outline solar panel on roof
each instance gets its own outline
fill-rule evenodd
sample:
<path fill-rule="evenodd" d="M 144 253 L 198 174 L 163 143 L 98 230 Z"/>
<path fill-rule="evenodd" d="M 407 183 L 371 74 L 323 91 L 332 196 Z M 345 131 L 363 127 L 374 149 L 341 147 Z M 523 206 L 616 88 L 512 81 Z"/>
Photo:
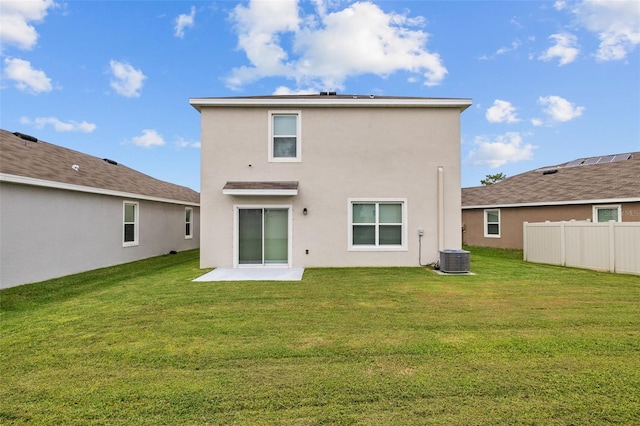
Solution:
<path fill-rule="evenodd" d="M 616 156 L 612 155 L 607 155 L 609 156 L 603 156 L 599 158 L 598 164 L 606 163 L 611 162 L 614 158 Z"/>
<path fill-rule="evenodd" d="M 578 160 L 574 160 L 568 163 L 565 167 L 573 167 L 581 165 L 584 160 L 585 159 L 576 159 Z"/>
<path fill-rule="evenodd" d="M 598 163 L 601 157 L 592 157 L 587 159 L 586 159 L 583 164 L 584 165 L 590 165 Z"/>
<path fill-rule="evenodd" d="M 613 162 L 617 162 L 627 160 L 631 158 L 631 154 L 629 153 L 623 154 L 611 155 L 578 159 L 572 161 L 566 164 L 564 167 L 573 167 L 585 165 L 601 164 Z"/>
<path fill-rule="evenodd" d="M 623 161 L 627 160 L 631 158 L 631 154 L 627 154 L 621 154 L 615 155 L 611 162 L 616 162 Z"/>

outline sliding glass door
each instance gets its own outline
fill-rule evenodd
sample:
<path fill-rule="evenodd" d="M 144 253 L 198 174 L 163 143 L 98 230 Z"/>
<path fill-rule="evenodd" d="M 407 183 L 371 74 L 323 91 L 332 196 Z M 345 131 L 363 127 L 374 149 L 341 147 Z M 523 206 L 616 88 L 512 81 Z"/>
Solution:
<path fill-rule="evenodd" d="M 263 265 L 282 264 L 287 265 L 289 261 L 289 208 L 238 208 L 238 265 Z"/>
<path fill-rule="evenodd" d="M 288 264 L 288 209 L 264 209 L 263 213 L 264 227 L 264 236 L 263 240 L 264 254 L 264 264 Z"/>
<path fill-rule="evenodd" d="M 239 209 L 239 229 L 238 244 L 239 252 L 239 264 L 263 264 L 262 251 L 263 253 L 262 244 L 263 226 L 262 209 Z"/>

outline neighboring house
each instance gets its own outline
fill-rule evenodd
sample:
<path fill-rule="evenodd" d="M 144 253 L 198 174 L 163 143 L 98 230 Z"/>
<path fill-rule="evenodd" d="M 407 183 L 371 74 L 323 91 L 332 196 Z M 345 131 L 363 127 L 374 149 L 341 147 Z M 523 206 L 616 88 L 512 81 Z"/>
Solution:
<path fill-rule="evenodd" d="M 259 266 L 302 267 L 354 266 L 415 266 L 436 261 L 441 249 L 461 248 L 460 177 L 460 115 L 472 102 L 467 99 L 448 99 L 343 95 L 323 92 L 317 95 L 270 96 L 190 99 L 190 103 L 201 113 L 201 183 L 202 217 L 201 267 L 242 267 Z"/>
<path fill-rule="evenodd" d="M 110 160 L 98 158 L 38 140 L 29 136 L 0 130 L 0 289 L 169 253 L 173 250 L 178 251 L 199 248 L 199 194 L 191 189 L 155 179 Z"/>
<path fill-rule="evenodd" d="M 640 152 L 578 159 L 558 165 L 538 169 L 507 178 L 492 185 L 462 189 L 462 204 L 463 242 L 468 245 L 523 249 L 523 222 L 567 221 L 574 220 L 600 222 L 612 220 L 620 222 L 640 221 Z"/>

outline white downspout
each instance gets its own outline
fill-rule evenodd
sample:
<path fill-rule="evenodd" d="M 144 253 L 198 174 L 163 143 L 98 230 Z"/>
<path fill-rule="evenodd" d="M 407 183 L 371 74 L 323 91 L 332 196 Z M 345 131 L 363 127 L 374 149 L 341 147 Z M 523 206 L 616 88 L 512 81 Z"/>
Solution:
<path fill-rule="evenodd" d="M 444 250 L 444 173 L 443 166 L 438 166 L 438 172 L 437 183 L 438 187 L 437 196 L 437 214 L 438 216 L 437 221 L 438 231 L 437 229 L 438 243 L 438 251 Z"/>

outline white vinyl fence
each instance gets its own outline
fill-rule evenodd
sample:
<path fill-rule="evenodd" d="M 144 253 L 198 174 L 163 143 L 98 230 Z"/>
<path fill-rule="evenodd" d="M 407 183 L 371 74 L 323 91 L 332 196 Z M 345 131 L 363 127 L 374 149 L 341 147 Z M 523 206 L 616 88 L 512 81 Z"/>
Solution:
<path fill-rule="evenodd" d="M 539 263 L 545 263 L 619 273 L 640 274 L 640 222 L 616 222 L 596 223 L 585 221 L 565 221 L 561 222 L 523 223 L 523 240 L 524 260 Z"/>

